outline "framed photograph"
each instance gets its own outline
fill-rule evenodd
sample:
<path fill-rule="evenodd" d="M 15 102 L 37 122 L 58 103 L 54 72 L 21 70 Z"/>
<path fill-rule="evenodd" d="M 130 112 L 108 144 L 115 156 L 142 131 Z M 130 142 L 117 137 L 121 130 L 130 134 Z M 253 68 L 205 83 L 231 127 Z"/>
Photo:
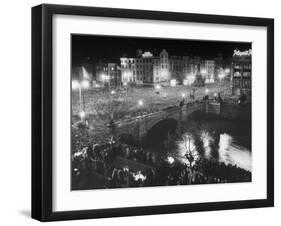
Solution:
<path fill-rule="evenodd" d="M 43 4 L 32 8 L 32 217 L 41 221 L 46 221 L 172 213 L 264 207 L 274 206 L 274 23 L 273 19 L 195 14 L 183 13 Z"/>

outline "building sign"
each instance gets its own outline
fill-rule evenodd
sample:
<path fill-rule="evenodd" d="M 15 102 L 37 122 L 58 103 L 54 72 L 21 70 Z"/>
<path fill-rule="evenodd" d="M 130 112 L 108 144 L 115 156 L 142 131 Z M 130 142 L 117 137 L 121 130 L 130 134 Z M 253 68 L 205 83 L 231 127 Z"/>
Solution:
<path fill-rule="evenodd" d="M 245 56 L 248 57 L 246 56 L 251 56 L 252 54 L 252 50 L 250 49 L 245 51 L 241 51 L 236 49 L 237 50 L 234 50 L 233 56 L 241 57 Z"/>

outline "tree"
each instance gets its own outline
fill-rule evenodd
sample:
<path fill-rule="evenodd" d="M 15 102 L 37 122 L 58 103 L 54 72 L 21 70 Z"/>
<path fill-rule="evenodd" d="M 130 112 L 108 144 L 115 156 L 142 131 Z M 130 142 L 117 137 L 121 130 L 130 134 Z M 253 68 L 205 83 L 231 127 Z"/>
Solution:
<path fill-rule="evenodd" d="M 187 160 L 189 163 L 190 168 L 193 168 L 194 164 L 197 160 L 199 157 L 199 155 L 196 149 L 196 146 L 191 143 L 191 137 L 189 136 L 183 135 L 185 136 L 182 136 L 183 141 L 185 150 L 185 154 L 184 156 Z"/>

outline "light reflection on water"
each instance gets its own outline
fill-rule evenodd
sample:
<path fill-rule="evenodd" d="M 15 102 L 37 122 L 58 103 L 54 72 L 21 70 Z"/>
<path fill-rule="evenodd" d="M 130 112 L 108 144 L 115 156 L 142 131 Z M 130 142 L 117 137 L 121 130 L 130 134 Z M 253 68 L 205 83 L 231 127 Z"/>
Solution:
<path fill-rule="evenodd" d="M 211 146 L 214 145 L 215 140 L 211 133 L 204 130 L 199 132 L 201 133 L 200 138 L 202 144 L 204 153 L 200 153 L 207 159 L 211 159 L 214 158 L 218 160 L 227 164 L 237 165 L 237 166 L 246 170 L 251 171 L 252 169 L 251 163 L 251 159 L 252 159 L 250 150 L 245 147 L 234 142 L 234 138 L 230 135 L 226 133 L 219 134 L 219 140 L 217 146 L 217 158 L 213 155 Z M 179 160 L 188 164 L 188 161 L 184 157 L 187 150 L 191 150 L 196 157 L 198 153 L 195 143 L 195 139 L 191 133 L 186 133 L 182 135 L 190 138 L 190 143 L 183 140 L 178 141 L 177 144 L 178 149 L 177 150 L 178 155 L 177 157 Z M 190 147 L 187 146 L 190 145 Z"/>
<path fill-rule="evenodd" d="M 251 171 L 252 169 L 251 165 L 251 161 L 252 157 L 251 156 L 251 152 L 246 148 L 240 145 L 234 144 L 233 142 L 233 138 L 229 135 L 225 133 L 224 134 L 220 134 L 219 148 L 218 153 L 219 151 L 219 161 L 222 161 L 228 164 L 228 163 L 239 166 L 241 168 Z"/>

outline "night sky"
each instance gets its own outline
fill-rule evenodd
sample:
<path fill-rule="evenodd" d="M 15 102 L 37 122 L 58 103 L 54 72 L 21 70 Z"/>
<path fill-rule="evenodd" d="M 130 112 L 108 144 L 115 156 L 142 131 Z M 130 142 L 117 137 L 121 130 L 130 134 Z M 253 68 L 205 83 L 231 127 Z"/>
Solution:
<path fill-rule="evenodd" d="M 169 55 L 184 56 L 200 56 L 206 59 L 211 59 L 215 57 L 220 53 L 226 58 L 231 57 L 234 49 L 238 49 L 241 51 L 247 50 L 251 48 L 251 43 L 206 41 L 175 39 L 142 38 L 115 36 L 84 35 L 83 35 L 72 35 L 72 61 L 73 65 L 77 65 L 85 63 L 102 61 L 105 62 L 114 62 L 119 63 L 122 56 L 127 57 L 136 57 L 136 49 L 142 49 L 143 51 L 150 51 L 155 55 L 159 55 L 159 52 L 164 48 L 166 49 Z"/>

